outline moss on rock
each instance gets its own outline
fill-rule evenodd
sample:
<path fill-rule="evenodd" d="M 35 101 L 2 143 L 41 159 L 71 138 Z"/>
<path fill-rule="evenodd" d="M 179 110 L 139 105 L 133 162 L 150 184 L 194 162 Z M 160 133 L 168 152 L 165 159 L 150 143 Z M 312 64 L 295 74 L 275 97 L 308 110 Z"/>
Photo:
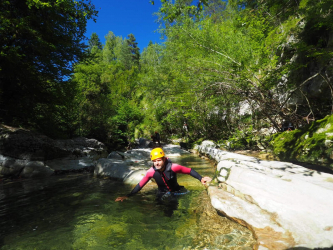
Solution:
<path fill-rule="evenodd" d="M 315 121 L 303 128 L 291 131 L 287 131 L 275 134 L 270 144 L 273 152 L 282 160 L 297 160 L 301 162 L 313 163 L 333 168 L 333 115 L 327 116 L 323 119 Z"/>

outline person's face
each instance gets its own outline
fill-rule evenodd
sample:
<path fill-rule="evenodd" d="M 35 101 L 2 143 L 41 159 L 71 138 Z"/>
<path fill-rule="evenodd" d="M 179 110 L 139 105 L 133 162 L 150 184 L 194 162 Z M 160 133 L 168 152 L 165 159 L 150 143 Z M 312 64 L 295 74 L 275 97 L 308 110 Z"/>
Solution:
<path fill-rule="evenodd" d="M 164 165 L 164 159 L 162 158 L 158 158 L 154 160 L 153 159 L 153 163 L 156 169 L 159 170 L 163 169 Z"/>

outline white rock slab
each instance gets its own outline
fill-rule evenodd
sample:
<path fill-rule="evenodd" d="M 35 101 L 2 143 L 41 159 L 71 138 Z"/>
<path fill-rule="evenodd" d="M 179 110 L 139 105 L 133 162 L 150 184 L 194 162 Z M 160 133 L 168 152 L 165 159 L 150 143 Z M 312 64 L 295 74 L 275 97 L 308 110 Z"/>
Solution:
<path fill-rule="evenodd" d="M 333 175 L 317 172 L 292 163 L 272 161 L 264 161 L 251 157 L 230 153 L 213 148 L 199 146 L 197 151 L 207 154 L 218 162 L 218 169 L 231 169 L 228 178 L 225 182 L 223 176 L 219 176 L 221 189 L 214 187 L 209 187 L 209 192 L 213 206 L 227 216 L 246 225 L 253 230 L 258 239 L 259 249 L 285 249 L 293 247 L 320 248 L 333 246 Z"/>
<path fill-rule="evenodd" d="M 294 246 L 294 241 L 289 232 L 279 225 L 278 223 L 271 219 L 271 214 L 265 212 L 261 208 L 254 204 L 240 198 L 230 193 L 214 187 L 210 186 L 208 190 L 213 207 L 229 218 L 234 220 L 250 229 L 254 233 L 257 238 L 259 249 L 285 249 Z"/>

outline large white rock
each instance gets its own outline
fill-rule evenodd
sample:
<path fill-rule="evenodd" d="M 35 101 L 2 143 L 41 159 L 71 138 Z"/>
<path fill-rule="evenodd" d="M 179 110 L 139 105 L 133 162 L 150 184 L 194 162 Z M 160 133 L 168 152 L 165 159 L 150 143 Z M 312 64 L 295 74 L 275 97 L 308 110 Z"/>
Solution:
<path fill-rule="evenodd" d="M 217 161 L 219 170 L 229 169 L 230 173 L 225 181 L 220 175 L 218 179 L 222 180 L 218 187 L 211 186 L 208 190 L 211 198 L 212 205 L 227 216 L 251 228 L 258 238 L 259 249 L 286 249 L 294 247 L 320 248 L 333 246 L 333 175 L 314 171 L 292 163 L 272 161 L 262 161 L 255 158 L 205 147 L 201 147 L 201 153 L 208 154 Z"/>

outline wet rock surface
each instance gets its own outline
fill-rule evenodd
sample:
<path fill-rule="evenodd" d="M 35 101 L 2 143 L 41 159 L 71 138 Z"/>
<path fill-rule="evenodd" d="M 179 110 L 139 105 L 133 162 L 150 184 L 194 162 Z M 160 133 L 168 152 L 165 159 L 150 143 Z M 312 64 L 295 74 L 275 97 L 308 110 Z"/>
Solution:
<path fill-rule="evenodd" d="M 218 185 L 208 187 L 212 205 L 224 215 L 251 229 L 258 239 L 259 249 L 286 249 L 295 247 L 316 248 L 327 248 L 333 246 L 333 218 L 332 214 L 333 204 L 333 175 L 305 168 L 301 166 L 287 162 L 265 161 L 252 157 L 223 151 L 215 148 L 215 143 L 205 140 L 197 149 L 200 153 L 210 157 L 217 162 L 217 173 Z"/>

